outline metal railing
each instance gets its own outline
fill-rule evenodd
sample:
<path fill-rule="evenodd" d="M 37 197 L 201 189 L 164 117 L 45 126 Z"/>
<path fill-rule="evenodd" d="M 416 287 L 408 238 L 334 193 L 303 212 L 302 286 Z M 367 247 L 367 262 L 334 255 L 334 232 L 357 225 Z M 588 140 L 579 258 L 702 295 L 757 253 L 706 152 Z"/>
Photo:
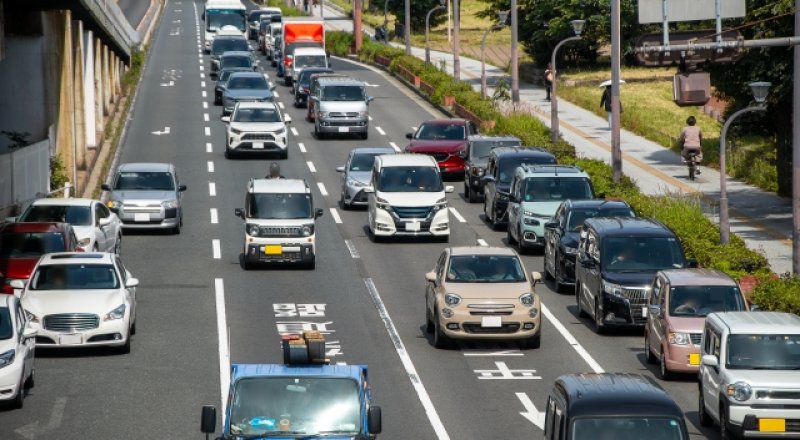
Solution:
<path fill-rule="evenodd" d="M 94 19 L 117 44 L 125 53 L 130 58 L 132 48 L 139 44 L 140 38 L 139 34 L 130 24 L 115 0 L 80 0 L 81 5 L 92 15 Z"/>

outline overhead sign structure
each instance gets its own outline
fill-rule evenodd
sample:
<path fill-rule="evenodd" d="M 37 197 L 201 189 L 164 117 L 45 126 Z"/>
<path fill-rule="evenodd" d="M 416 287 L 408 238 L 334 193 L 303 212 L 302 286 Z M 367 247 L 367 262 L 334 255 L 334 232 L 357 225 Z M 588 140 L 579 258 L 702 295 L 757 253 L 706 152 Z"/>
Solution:
<path fill-rule="evenodd" d="M 663 45 L 663 36 L 659 33 L 642 34 L 636 41 L 636 58 L 641 65 L 652 67 L 666 67 L 679 64 L 683 58 L 685 63 L 692 65 L 708 62 L 715 64 L 732 63 L 742 56 L 742 51 L 741 47 L 729 47 L 719 50 L 698 47 L 692 51 L 680 50 L 675 50 L 668 52 L 651 52 L 644 50 L 648 47 Z M 698 30 L 694 31 L 675 31 L 669 32 L 669 46 L 682 46 L 690 44 L 698 45 L 715 42 L 717 37 L 714 30 Z M 721 35 L 723 42 L 734 42 L 742 40 L 743 36 L 737 31 L 724 31 Z"/>
<path fill-rule="evenodd" d="M 720 18 L 738 18 L 746 16 L 745 0 L 638 0 L 639 24 L 663 23 L 666 15 L 666 22 L 678 22 L 708 20 L 713 20 L 717 18 L 717 2 L 719 2 Z"/>

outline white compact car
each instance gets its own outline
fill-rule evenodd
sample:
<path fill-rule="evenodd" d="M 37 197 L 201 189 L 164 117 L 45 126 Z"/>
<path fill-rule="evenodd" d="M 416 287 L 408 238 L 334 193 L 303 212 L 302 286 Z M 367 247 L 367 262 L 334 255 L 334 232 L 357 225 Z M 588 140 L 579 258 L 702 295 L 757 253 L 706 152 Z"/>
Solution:
<path fill-rule="evenodd" d="M 16 221 L 21 222 L 62 222 L 71 224 L 79 241 L 79 245 L 84 251 L 120 253 L 122 242 L 122 225 L 119 217 L 108 209 L 103 203 L 98 200 L 78 198 L 45 198 L 34 201 Z"/>
<path fill-rule="evenodd" d="M 12 295 L 0 295 L 0 402 L 10 402 L 12 407 L 21 409 L 27 389 L 32 388 L 34 384 L 34 358 L 36 329 L 29 324 L 25 313 L 16 297 Z"/>
<path fill-rule="evenodd" d="M 379 240 L 383 237 L 404 235 L 408 236 L 429 235 L 448 241 L 450 232 L 448 207 L 445 194 L 454 191 L 453 187 L 443 185 L 436 160 L 431 156 L 419 154 L 395 154 L 377 156 L 374 162 L 371 186 L 363 189 L 368 195 L 368 226 L 374 240 Z"/>
<path fill-rule="evenodd" d="M 286 124 L 291 123 L 291 117 L 282 114 L 277 104 L 273 102 L 254 102 L 244 101 L 236 104 L 231 115 L 220 118 L 227 124 L 226 146 L 225 157 L 241 154 L 261 154 L 276 153 L 283 159 L 288 158 L 288 136 Z"/>
<path fill-rule="evenodd" d="M 36 344 L 41 347 L 109 346 L 118 348 L 123 354 L 130 351 L 131 337 L 136 327 L 136 287 L 139 283 L 124 267 L 117 255 L 106 253 L 55 253 L 42 256 L 21 294 L 21 302 L 33 327 L 38 330 Z M 16 288 L 24 287 L 22 280 L 15 280 Z"/>

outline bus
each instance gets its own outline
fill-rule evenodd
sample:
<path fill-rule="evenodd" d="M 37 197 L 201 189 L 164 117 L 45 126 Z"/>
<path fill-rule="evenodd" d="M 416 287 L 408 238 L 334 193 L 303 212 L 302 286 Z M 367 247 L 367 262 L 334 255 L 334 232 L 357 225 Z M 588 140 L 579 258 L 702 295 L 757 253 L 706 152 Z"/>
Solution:
<path fill-rule="evenodd" d="M 247 25 L 246 18 L 246 9 L 241 0 L 208 0 L 205 5 L 203 16 L 205 23 L 205 52 L 209 53 L 212 41 L 217 31 L 225 26 L 233 26 L 244 34 Z"/>

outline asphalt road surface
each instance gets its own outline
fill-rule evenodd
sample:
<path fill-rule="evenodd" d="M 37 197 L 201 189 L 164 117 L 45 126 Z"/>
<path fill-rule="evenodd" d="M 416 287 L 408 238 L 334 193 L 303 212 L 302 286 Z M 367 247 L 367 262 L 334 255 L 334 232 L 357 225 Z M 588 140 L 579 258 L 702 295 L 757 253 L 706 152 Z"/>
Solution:
<path fill-rule="evenodd" d="M 118 0 L 118 4 L 126 18 L 127 18 L 129 22 L 135 29 L 140 23 L 150 6 L 150 0 Z"/>
<path fill-rule="evenodd" d="M 209 59 L 201 53 L 200 2 L 169 0 L 146 68 L 121 158 L 122 162 L 156 161 L 176 164 L 181 182 L 189 186 L 184 199 L 184 227 L 181 234 L 125 233 L 122 255 L 127 268 L 140 279 L 137 332 L 130 355 L 106 354 L 104 350 L 37 353 L 37 381 L 22 410 L 0 412 L 0 439 L 30 439 L 56 435 L 62 439 L 202 438 L 198 428 L 201 405 L 221 405 L 229 356 L 232 363 L 280 363 L 279 331 L 310 327 L 326 332 L 334 362 L 368 365 L 376 404 L 383 406 L 384 430 L 381 439 L 517 439 L 541 437 L 536 409 L 542 409 L 555 379 L 564 373 L 600 371 L 642 373 L 654 377 L 655 368 L 644 363 L 642 332 L 622 331 L 596 336 L 587 320 L 577 318 L 574 296 L 554 293 L 551 285 L 542 283 L 536 289 L 545 305 L 541 349 L 521 349 L 514 343 L 462 343 L 457 350 L 437 350 L 424 332 L 424 278 L 445 246 L 486 245 L 505 246 L 505 231 L 492 231 L 482 220 L 482 204 L 466 204 L 460 181 L 448 199 L 451 208 L 452 234 L 448 245 L 418 239 L 373 244 L 366 233 L 366 212 L 339 209 L 340 176 L 333 168 L 343 164 L 349 149 L 359 146 L 405 146 L 405 135 L 424 120 L 443 116 L 384 72 L 334 57 L 333 68 L 365 81 L 373 98 L 369 139 L 315 139 L 301 109 L 294 109 L 289 91 L 260 54 L 261 66 L 278 85 L 278 100 L 292 118 L 289 159 L 280 161 L 283 176 L 306 179 L 313 192 L 315 205 L 326 210 L 316 227 L 318 252 L 316 271 L 280 268 L 244 272 L 239 263 L 243 240 L 243 223 L 232 212 L 243 204 L 247 179 L 264 176 L 273 158 L 230 160 L 224 158 L 224 125 L 219 119 L 221 108 L 213 105 L 213 81 L 208 77 Z M 696 414 L 697 384 L 694 376 L 661 383 L 685 411 L 693 438 L 718 438 L 712 430 L 700 430 Z M 543 269 L 541 255 L 523 256 L 527 271 Z"/>

